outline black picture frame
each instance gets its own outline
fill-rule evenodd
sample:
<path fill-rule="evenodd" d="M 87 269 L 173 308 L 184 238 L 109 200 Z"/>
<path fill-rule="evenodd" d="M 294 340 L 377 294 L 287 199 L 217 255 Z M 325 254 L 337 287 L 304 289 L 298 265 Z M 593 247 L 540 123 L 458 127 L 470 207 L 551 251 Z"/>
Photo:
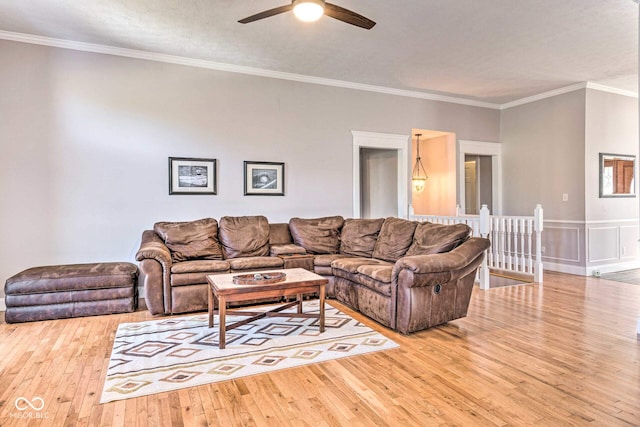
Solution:
<path fill-rule="evenodd" d="M 217 159 L 194 158 L 182 157 L 169 157 L 169 195 L 217 195 Z"/>
<path fill-rule="evenodd" d="M 285 196 L 285 164 L 280 162 L 244 161 L 244 196 Z"/>

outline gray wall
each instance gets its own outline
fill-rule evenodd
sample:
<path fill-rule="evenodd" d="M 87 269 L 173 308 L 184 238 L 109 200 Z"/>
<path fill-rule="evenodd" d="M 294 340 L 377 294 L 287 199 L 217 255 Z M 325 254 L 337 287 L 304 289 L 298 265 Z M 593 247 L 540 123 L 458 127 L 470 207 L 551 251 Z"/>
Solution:
<path fill-rule="evenodd" d="M 502 110 L 501 121 L 501 140 L 503 148 L 503 213 L 510 215 L 532 215 L 536 204 L 542 203 L 545 219 L 568 220 L 584 220 L 585 212 L 585 112 L 585 89 Z M 561 201 L 563 193 L 568 194 L 568 202 Z"/>
<path fill-rule="evenodd" d="M 599 198 L 599 152 L 638 155 L 638 102 L 635 98 L 589 89 L 584 89 L 504 110 L 501 116 L 501 140 L 503 144 L 504 194 L 504 213 L 530 215 L 536 203 L 541 203 L 544 209 L 545 224 L 541 243 L 545 268 L 577 274 L 590 274 L 595 271 L 606 272 L 640 267 L 640 258 L 637 198 Z M 568 194 L 568 201 L 561 201 L 564 193 Z"/>
<path fill-rule="evenodd" d="M 586 98 L 586 150 L 585 154 L 586 184 L 586 252 L 585 257 L 588 267 L 587 274 L 594 271 L 606 272 L 640 267 L 640 247 L 638 243 L 640 232 L 638 225 L 639 212 L 638 196 L 631 198 L 599 198 L 599 152 L 636 155 L 635 183 L 637 195 L 638 177 L 638 99 L 605 92 L 587 89 Z"/>
<path fill-rule="evenodd" d="M 586 177 L 586 219 L 590 221 L 618 219 L 638 219 L 638 198 L 599 198 L 599 152 L 631 155 L 638 156 L 638 99 L 595 90 L 588 89 L 586 95 L 586 150 L 585 155 Z M 636 164 L 635 182 L 637 191 L 638 183 L 638 168 Z"/>
<path fill-rule="evenodd" d="M 133 261 L 142 231 L 160 220 L 190 220 L 209 216 L 265 214 L 272 222 L 287 221 L 291 216 L 352 215 L 352 130 L 406 134 L 414 127 L 455 132 L 460 139 L 498 141 L 500 112 L 496 110 L 223 72 L 128 58 L 4 41 L 0 41 L 0 181 L 2 200 L 0 207 L 0 281 L 30 266 L 64 263 L 107 261 Z M 218 196 L 168 196 L 167 160 L 169 156 L 218 158 Z M 242 189 L 242 160 L 281 161 L 286 163 L 286 197 L 246 197 Z"/>

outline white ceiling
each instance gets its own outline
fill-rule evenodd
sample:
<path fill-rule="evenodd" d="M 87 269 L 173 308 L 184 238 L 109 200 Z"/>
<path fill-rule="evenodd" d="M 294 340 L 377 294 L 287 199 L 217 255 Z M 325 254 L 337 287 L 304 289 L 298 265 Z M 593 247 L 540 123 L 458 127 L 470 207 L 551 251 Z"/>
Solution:
<path fill-rule="evenodd" d="M 289 0 L 0 0 L 0 38 L 15 39 L 18 33 L 145 51 L 201 60 L 421 93 L 436 94 L 495 104 L 501 104 L 582 82 L 591 82 L 623 91 L 638 92 L 638 4 L 631 0 L 334 0 L 335 4 L 357 12 L 377 22 L 375 27 L 368 31 L 325 17 L 313 24 L 298 22 L 290 12 L 242 26 L 237 20 L 260 11 L 287 4 Z"/>

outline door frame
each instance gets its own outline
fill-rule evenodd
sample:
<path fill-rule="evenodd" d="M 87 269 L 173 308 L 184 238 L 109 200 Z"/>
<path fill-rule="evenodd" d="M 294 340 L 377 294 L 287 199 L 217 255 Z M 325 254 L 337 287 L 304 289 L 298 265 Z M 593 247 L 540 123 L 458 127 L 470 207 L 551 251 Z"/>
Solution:
<path fill-rule="evenodd" d="M 471 155 L 492 156 L 492 200 L 491 213 L 495 215 L 502 215 L 502 148 L 501 143 L 466 140 L 458 140 L 458 178 L 459 204 L 461 208 L 461 212 L 465 212 L 465 169 L 464 167 L 465 155 Z"/>
<path fill-rule="evenodd" d="M 398 195 L 397 200 L 397 212 L 399 218 L 407 218 L 408 210 L 408 191 L 409 187 L 408 170 L 408 151 L 410 135 L 391 134 L 359 131 L 352 130 L 353 152 L 353 218 L 361 218 L 361 199 L 360 148 L 388 149 L 397 151 L 397 191 Z"/>

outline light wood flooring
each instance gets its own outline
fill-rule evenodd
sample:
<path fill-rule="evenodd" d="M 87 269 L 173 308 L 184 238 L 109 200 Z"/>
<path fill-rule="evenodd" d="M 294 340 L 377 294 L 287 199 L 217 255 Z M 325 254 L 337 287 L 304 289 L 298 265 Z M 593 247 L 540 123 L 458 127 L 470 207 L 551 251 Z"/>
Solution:
<path fill-rule="evenodd" d="M 396 334 L 349 310 L 344 310 L 399 343 L 401 348 L 225 382 L 105 404 L 98 404 L 117 324 L 152 319 L 148 312 L 9 325 L 0 322 L 0 426 L 91 425 L 141 425 L 354 426 L 456 425 L 543 426 L 587 425 L 610 426 L 640 425 L 640 343 L 636 332 L 640 313 L 640 286 L 599 279 L 545 272 L 545 284 L 522 285 L 474 291 L 468 316 L 444 326 L 406 336 Z M 16 419 L 15 401 L 20 397 L 31 398 L 41 396 L 46 404 L 39 414 L 46 419 Z M 345 308 L 333 300 L 330 304 Z"/>

